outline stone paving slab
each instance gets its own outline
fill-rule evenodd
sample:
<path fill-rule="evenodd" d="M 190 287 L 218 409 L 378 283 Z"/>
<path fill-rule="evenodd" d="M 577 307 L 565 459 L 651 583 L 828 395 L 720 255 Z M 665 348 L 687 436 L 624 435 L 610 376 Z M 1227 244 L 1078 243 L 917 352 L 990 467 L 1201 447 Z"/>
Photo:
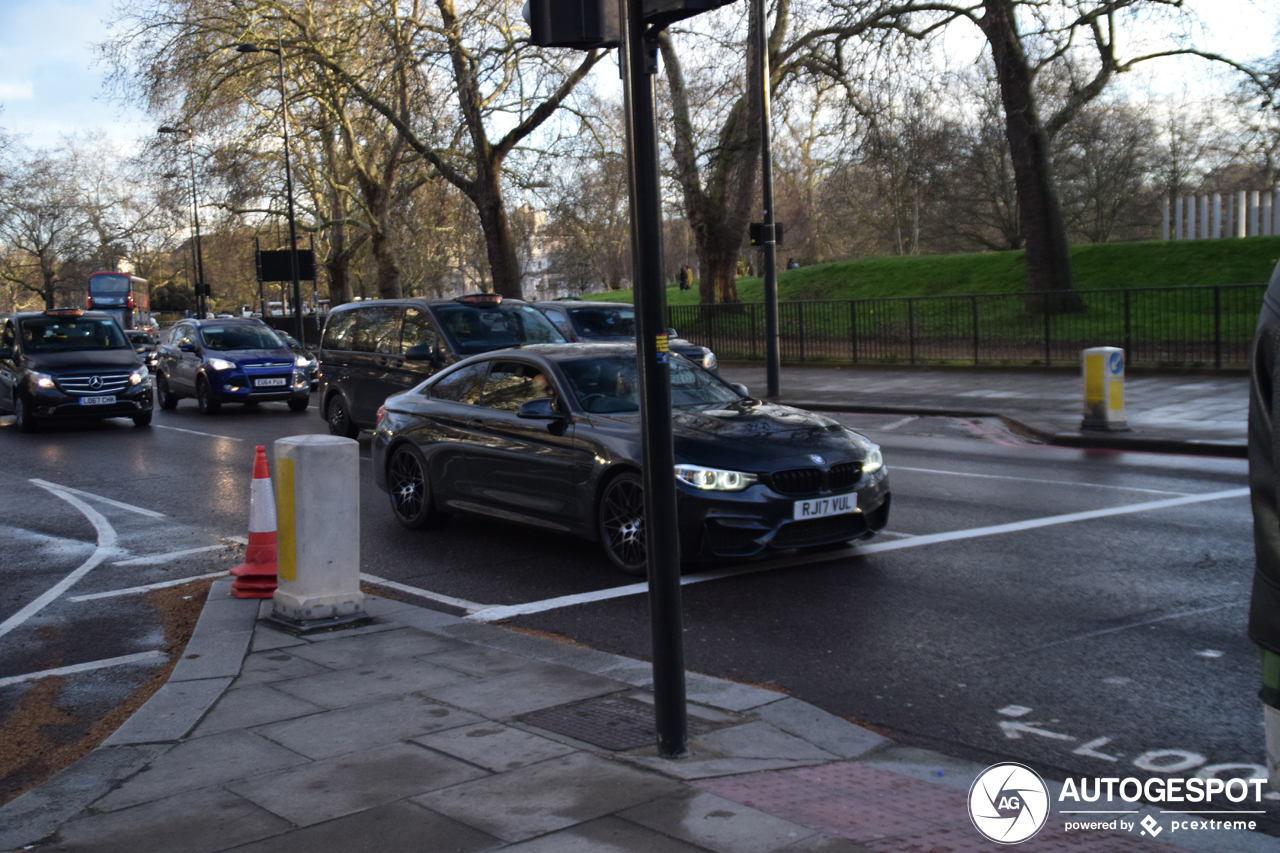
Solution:
<path fill-rule="evenodd" d="M 267 685 L 252 685 L 239 689 L 228 689 L 193 731 L 192 736 L 196 738 L 231 730 L 247 729 L 266 724 L 308 715 L 323 711 L 322 707 L 274 689 Z"/>
<path fill-rule="evenodd" d="M 495 772 L 505 772 L 578 751 L 575 747 L 523 730 L 487 721 L 414 738 L 415 742 Z"/>
<path fill-rule="evenodd" d="M 521 841 L 601 817 L 678 791 L 679 783 L 659 775 L 586 753 L 575 753 L 502 774 L 417 797 L 416 802 L 510 842 Z"/>
<path fill-rule="evenodd" d="M 816 830 L 785 820 L 703 791 L 686 788 L 674 794 L 621 812 L 619 816 L 719 853 L 772 853 L 817 834 Z"/>
<path fill-rule="evenodd" d="M 204 790 L 184 793 L 116 812 L 82 817 L 63 826 L 54 840 L 57 850 L 73 853 L 213 853 L 248 842 L 281 834 L 292 829 L 289 822 L 223 789 L 212 788 Z"/>
<path fill-rule="evenodd" d="M 365 851 L 372 853 L 399 853 L 403 851 L 415 851 L 459 853 L 478 853 L 504 846 L 498 839 L 408 801 L 403 800 L 368 809 L 257 842 L 233 848 L 236 853 L 315 853 L 326 850 L 354 853 Z"/>
<path fill-rule="evenodd" d="M 482 769 L 414 744 L 393 743 L 224 784 L 226 788 L 299 826 L 306 826 L 366 809 L 490 775 Z"/>

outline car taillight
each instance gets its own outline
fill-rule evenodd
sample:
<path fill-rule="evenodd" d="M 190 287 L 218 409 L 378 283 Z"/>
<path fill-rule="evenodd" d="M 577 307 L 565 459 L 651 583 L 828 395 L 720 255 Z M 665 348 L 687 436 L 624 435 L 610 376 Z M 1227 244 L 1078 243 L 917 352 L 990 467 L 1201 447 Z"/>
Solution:
<path fill-rule="evenodd" d="M 379 427 L 386 414 L 386 409 L 385 405 L 381 405 L 377 410 L 376 421 L 375 427 Z"/>

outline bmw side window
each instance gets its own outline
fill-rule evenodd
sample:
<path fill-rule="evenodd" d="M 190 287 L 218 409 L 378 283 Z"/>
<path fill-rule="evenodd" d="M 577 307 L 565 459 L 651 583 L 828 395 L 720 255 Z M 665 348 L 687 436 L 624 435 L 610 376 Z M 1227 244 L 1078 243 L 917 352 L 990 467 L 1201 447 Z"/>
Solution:
<path fill-rule="evenodd" d="M 0 338 L 0 346 L 7 348 L 12 348 L 15 344 L 15 335 L 12 323 L 6 323 L 3 330 L 3 334 Z"/>
<path fill-rule="evenodd" d="M 486 361 L 459 369 L 447 374 L 431 386 L 430 393 L 432 398 L 475 405 L 479 404 L 484 386 L 485 373 L 488 366 Z"/>
<path fill-rule="evenodd" d="M 434 350 L 437 345 L 437 333 L 433 323 L 428 314 L 420 309 L 408 308 L 404 318 L 401 336 L 403 351 L 415 346 L 429 347 Z"/>
<path fill-rule="evenodd" d="M 325 326 L 322 345 L 323 349 L 342 351 L 353 349 L 353 341 L 355 330 L 356 311 L 349 310 L 331 314 Z"/>
<path fill-rule="evenodd" d="M 504 411 L 517 412 L 521 404 L 532 400 L 552 396 L 549 383 L 540 369 L 533 365 L 518 362 L 510 363 L 495 362 L 486 381 L 481 406 Z"/>

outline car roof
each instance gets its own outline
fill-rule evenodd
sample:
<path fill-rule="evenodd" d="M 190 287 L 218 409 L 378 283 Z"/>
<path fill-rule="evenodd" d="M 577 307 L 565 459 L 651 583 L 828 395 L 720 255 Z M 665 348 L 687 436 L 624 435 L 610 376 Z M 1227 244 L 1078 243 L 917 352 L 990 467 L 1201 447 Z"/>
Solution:
<path fill-rule="evenodd" d="M 512 355 L 517 357 L 522 353 L 529 353 L 541 356 L 552 361 L 561 361 L 575 358 L 590 357 L 610 357 L 635 355 L 636 349 L 635 344 L 623 343 L 574 343 L 535 344 L 527 344 L 515 349 L 482 354 L 487 356 L 492 355 Z"/>
<path fill-rule="evenodd" d="M 201 328 L 205 325 L 226 325 L 230 324 L 239 325 L 244 325 L 267 326 L 262 320 L 255 318 L 236 318 L 207 318 L 203 319 L 189 318 L 185 318 L 178 322 L 194 325 Z"/>
<path fill-rule="evenodd" d="M 633 303 L 619 302 L 610 302 L 590 300 L 557 300 L 555 301 L 539 301 L 531 303 L 538 307 L 578 307 L 582 306 L 591 307 L 628 308 L 634 308 Z"/>
<path fill-rule="evenodd" d="M 460 302 L 455 298 L 448 297 L 440 298 L 412 297 L 410 298 L 365 300 L 358 302 L 345 303 L 331 308 L 330 314 L 364 307 L 387 306 L 400 306 L 419 307 L 423 305 L 432 306 L 461 305 L 465 306 L 469 303 Z M 503 297 L 500 303 L 481 305 L 487 308 L 498 307 L 509 302 L 520 305 L 536 304 L 522 299 Z"/>
<path fill-rule="evenodd" d="M 113 315 L 105 311 L 81 310 L 79 315 L 66 314 L 61 316 L 66 316 L 87 317 L 93 319 L 115 319 Z M 10 317 L 14 319 L 23 319 L 46 316 L 47 312 L 43 310 L 33 311 L 14 312 L 0 316 Z M 61 310 L 78 310 L 80 309 L 67 309 L 52 309 L 56 311 Z"/>

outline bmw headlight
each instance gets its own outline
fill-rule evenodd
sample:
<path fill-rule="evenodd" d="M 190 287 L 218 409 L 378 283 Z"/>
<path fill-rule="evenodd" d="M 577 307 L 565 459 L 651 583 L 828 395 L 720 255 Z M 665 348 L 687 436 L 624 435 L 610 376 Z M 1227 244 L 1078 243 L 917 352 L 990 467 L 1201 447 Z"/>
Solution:
<path fill-rule="evenodd" d="M 134 370 L 129 377 L 129 381 L 131 385 L 137 385 L 148 379 L 150 373 L 145 365 Z"/>
<path fill-rule="evenodd" d="M 758 479 L 756 475 L 747 473 L 709 468 L 698 466 L 682 464 L 675 466 L 675 474 L 678 479 L 698 489 L 720 491 L 741 491 L 756 483 Z"/>
<path fill-rule="evenodd" d="M 52 389 L 56 387 L 56 383 L 50 375 L 33 371 L 29 374 L 32 382 L 39 388 L 44 389 Z"/>
<path fill-rule="evenodd" d="M 880 447 L 872 444 L 865 457 L 862 466 L 863 473 L 871 474 L 879 470 L 883 467 L 883 457 Z"/>
<path fill-rule="evenodd" d="M 708 370 L 713 370 L 717 368 L 718 362 L 716 357 L 713 352 L 707 351 L 701 362 L 702 367 Z"/>
<path fill-rule="evenodd" d="M 210 368 L 219 371 L 225 371 L 234 369 L 237 367 L 236 363 L 218 358 L 210 358 L 207 363 Z"/>

